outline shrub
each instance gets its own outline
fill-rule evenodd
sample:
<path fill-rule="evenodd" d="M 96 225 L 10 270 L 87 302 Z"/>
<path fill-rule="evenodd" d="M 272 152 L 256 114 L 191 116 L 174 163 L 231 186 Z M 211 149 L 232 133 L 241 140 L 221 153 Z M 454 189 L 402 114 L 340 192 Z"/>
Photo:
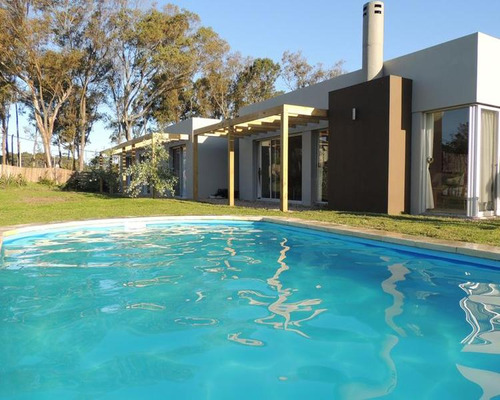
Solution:
<path fill-rule="evenodd" d="M 27 185 L 27 181 L 23 175 L 19 174 L 15 176 L 0 176 L 0 186 L 4 187 L 15 186 L 19 187 Z"/>
<path fill-rule="evenodd" d="M 126 175 L 130 175 L 130 182 L 126 189 L 126 193 L 132 197 L 136 197 L 141 194 L 143 187 L 151 187 L 153 198 L 167 196 L 174 193 L 174 186 L 177 180 L 168 164 L 169 154 L 163 145 L 152 144 L 146 147 L 144 152 L 141 156 L 141 161 L 130 166 L 126 171 Z"/>
<path fill-rule="evenodd" d="M 38 181 L 38 185 L 39 184 L 47 186 L 51 188 L 55 186 L 57 186 L 57 182 L 54 180 L 48 177 L 46 172 L 46 174 L 42 177 L 39 177 Z"/>
<path fill-rule="evenodd" d="M 107 163 L 102 167 L 99 166 L 97 162 L 93 160 L 88 168 L 82 172 L 75 171 L 63 187 L 63 190 L 70 190 L 88 192 L 100 192 L 100 183 L 102 179 L 104 193 L 105 192 L 112 193 L 116 193 L 119 186 L 119 174 Z"/>

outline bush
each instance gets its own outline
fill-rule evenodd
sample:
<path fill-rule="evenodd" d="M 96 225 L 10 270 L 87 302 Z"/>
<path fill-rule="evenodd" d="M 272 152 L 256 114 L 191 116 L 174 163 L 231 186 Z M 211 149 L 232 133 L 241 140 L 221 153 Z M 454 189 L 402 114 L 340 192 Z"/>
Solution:
<path fill-rule="evenodd" d="M 100 182 L 102 179 L 103 185 L 103 192 L 116 193 L 119 186 L 119 174 L 110 167 L 109 164 L 102 168 L 97 165 L 97 163 L 91 163 L 88 169 L 82 172 L 75 171 L 63 187 L 63 190 L 70 190 L 88 192 L 100 192 Z"/>
<path fill-rule="evenodd" d="M 15 186 L 19 187 L 27 185 L 27 181 L 23 175 L 21 174 L 16 175 L 18 176 L 0 176 L 0 186 L 4 187 Z"/>
<path fill-rule="evenodd" d="M 163 145 L 153 144 L 146 146 L 141 158 L 141 162 L 135 163 L 128 168 L 125 173 L 131 178 L 129 184 L 126 189 L 126 194 L 132 197 L 136 197 L 140 195 L 144 187 L 149 187 L 152 191 L 152 197 L 162 197 L 170 195 L 174 193 L 174 186 L 177 180 L 169 166 L 169 154 Z"/>
<path fill-rule="evenodd" d="M 44 177 L 39 177 L 38 182 L 38 184 L 44 185 L 49 187 L 51 188 L 55 186 L 57 186 L 57 182 L 54 180 L 48 177 L 46 173 Z"/>

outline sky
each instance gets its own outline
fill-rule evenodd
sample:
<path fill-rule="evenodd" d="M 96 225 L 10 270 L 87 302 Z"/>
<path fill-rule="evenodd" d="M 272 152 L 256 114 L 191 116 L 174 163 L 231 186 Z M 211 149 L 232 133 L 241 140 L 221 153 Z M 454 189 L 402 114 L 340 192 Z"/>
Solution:
<path fill-rule="evenodd" d="M 345 60 L 344 69 L 350 72 L 361 68 L 362 8 L 366 1 L 359 0 L 179 0 L 170 2 L 199 15 L 202 25 L 211 27 L 231 45 L 231 50 L 253 58 L 268 57 L 279 62 L 284 51 L 289 50 L 295 52 L 300 50 L 311 64 L 322 63 L 329 67 L 339 60 Z M 500 38 L 500 0 L 385 0 L 385 30 L 384 59 L 388 60 L 479 31 Z M 109 134 L 100 122 L 94 127 L 87 150 L 87 159 L 96 151 L 110 147 Z M 33 142 L 23 141 L 21 150 L 32 151 Z M 9 133 L 15 133 L 15 118 L 11 118 Z M 139 2 L 142 7 L 148 7 L 152 2 L 145 0 Z M 159 8 L 169 1 L 155 1 Z M 26 135 L 21 127 L 21 137 Z"/>

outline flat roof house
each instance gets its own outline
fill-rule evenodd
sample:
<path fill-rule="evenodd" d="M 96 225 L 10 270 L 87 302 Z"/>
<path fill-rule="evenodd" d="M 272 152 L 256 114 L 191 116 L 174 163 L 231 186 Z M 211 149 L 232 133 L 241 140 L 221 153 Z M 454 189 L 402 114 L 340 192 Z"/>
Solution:
<path fill-rule="evenodd" d="M 304 204 L 325 203 L 330 209 L 397 214 L 446 213 L 471 217 L 500 216 L 499 124 L 500 100 L 500 39 L 480 33 L 473 34 L 388 61 L 383 61 L 384 4 L 378 0 L 363 6 L 363 68 L 359 70 L 243 108 L 239 117 L 194 129 L 195 141 L 206 135 L 223 135 L 227 138 L 229 203 L 234 203 L 235 177 L 234 144 L 239 141 L 239 197 L 245 200 L 281 200 L 281 210 L 287 210 L 289 200 Z"/>

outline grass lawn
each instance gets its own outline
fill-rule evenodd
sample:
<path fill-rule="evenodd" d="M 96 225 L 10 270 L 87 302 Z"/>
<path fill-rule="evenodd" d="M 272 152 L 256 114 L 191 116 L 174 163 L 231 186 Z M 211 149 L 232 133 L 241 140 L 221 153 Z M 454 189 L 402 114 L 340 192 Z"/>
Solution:
<path fill-rule="evenodd" d="M 75 192 L 68 192 L 38 184 L 31 184 L 24 187 L 0 187 L 0 227 L 19 224 L 57 222 L 89 219 L 134 216 L 222 215 L 237 215 L 288 216 L 308 220 L 316 220 L 357 227 L 356 226 L 443 239 L 472 242 L 500 246 L 500 219 L 486 220 L 468 220 L 455 218 L 412 216 L 407 215 L 393 216 L 374 214 L 358 214 L 321 210 L 312 210 L 294 211 L 284 214 L 276 210 L 245 207 L 233 207 L 170 199 L 152 199 L 146 198 L 134 199 Z"/>

